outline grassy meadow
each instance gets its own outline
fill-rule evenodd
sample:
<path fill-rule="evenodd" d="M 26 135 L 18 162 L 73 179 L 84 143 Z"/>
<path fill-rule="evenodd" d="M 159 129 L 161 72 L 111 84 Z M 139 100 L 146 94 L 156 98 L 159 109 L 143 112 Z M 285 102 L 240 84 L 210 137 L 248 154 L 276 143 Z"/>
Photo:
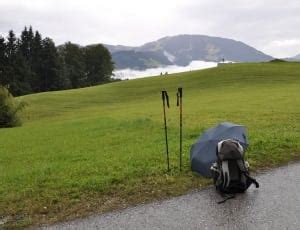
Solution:
<path fill-rule="evenodd" d="M 23 113 L 23 127 L 0 129 L 0 219 L 6 219 L 6 227 L 17 227 L 41 223 L 48 223 L 81 216 L 96 212 L 102 212 L 185 193 L 189 190 L 207 185 L 210 181 L 197 176 L 190 172 L 189 161 L 189 149 L 204 130 L 220 122 L 227 121 L 246 125 L 248 129 L 250 147 L 247 152 L 247 158 L 254 169 L 273 167 L 300 158 L 300 63 L 250 63 L 248 64 L 230 64 L 211 69 L 119 82 L 93 87 L 80 89 L 29 95 L 18 98 L 28 104 Z M 170 107 L 167 111 L 171 164 L 172 172 L 166 173 L 166 166 L 161 94 L 162 89 L 168 90 L 170 98 Z M 184 170 L 180 173 L 178 169 L 179 131 L 179 109 L 176 105 L 176 92 L 178 87 L 183 87 L 183 134 Z"/>

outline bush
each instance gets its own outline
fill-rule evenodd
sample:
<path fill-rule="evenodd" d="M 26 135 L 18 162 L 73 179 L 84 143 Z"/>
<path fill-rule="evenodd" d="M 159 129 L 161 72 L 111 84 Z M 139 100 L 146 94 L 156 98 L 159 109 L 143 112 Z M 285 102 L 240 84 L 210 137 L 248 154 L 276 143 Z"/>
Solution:
<path fill-rule="evenodd" d="M 281 59 L 276 59 L 278 58 L 274 59 L 273 59 L 268 62 L 270 62 L 275 63 L 286 62 L 288 61 Z"/>
<path fill-rule="evenodd" d="M 0 128 L 20 126 L 22 124 L 18 115 L 19 113 L 23 108 L 25 104 L 22 102 L 20 103 L 16 102 L 14 98 L 10 93 L 7 88 L 4 87 L 0 85 Z"/>

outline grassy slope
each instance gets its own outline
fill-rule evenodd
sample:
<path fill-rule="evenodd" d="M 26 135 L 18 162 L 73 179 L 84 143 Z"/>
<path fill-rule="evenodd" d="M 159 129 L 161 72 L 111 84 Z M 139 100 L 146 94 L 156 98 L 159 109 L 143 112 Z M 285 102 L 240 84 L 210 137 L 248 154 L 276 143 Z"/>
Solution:
<path fill-rule="evenodd" d="M 223 121 L 229 121 L 243 124 L 248 127 L 251 146 L 248 152 L 248 159 L 255 168 L 277 165 L 299 157 L 300 147 L 300 63 L 266 63 L 264 64 L 234 64 L 206 70 L 137 80 L 126 81 L 89 88 L 31 95 L 21 98 L 29 104 L 24 114 L 24 126 L 17 128 L 0 130 L 0 216 L 10 216 L 11 222 L 9 226 L 60 220 L 69 217 L 80 216 L 96 210 L 100 212 L 171 195 L 181 194 L 192 188 L 207 184 L 208 181 L 195 176 L 189 170 L 189 148 L 203 130 Z M 178 151 L 178 111 L 175 94 L 178 86 L 184 87 L 184 170 L 181 174 L 176 171 Z M 169 174 L 165 173 L 164 137 L 162 118 L 162 105 L 160 93 L 161 89 L 167 89 L 171 100 L 171 108 L 167 110 L 170 138 L 170 149 L 173 171 Z"/>

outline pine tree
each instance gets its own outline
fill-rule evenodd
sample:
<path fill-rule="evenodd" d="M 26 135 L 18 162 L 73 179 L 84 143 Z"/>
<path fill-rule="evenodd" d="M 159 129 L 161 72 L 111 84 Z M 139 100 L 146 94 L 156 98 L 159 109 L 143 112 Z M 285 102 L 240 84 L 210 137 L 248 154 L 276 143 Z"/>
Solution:
<path fill-rule="evenodd" d="M 26 61 L 20 49 L 21 41 L 17 39 L 12 29 L 9 33 L 7 40 L 6 47 L 6 52 L 8 65 L 7 72 L 7 85 L 9 89 L 13 95 L 23 95 L 32 92 L 29 80 L 31 77 L 31 72 L 30 67 Z"/>
<path fill-rule="evenodd" d="M 41 62 L 42 64 L 42 48 L 43 50 L 42 43 L 42 38 L 39 32 L 37 31 L 36 31 L 32 42 L 31 53 L 31 59 L 30 63 L 33 74 L 32 76 L 31 83 L 30 83 L 32 88 L 34 92 L 40 92 L 41 90 L 40 85 L 42 73 L 43 72 Z"/>
<path fill-rule="evenodd" d="M 4 38 L 0 36 L 0 85 L 7 86 L 8 83 L 7 72 L 8 65 L 6 53 L 6 45 L 5 40 Z"/>
<path fill-rule="evenodd" d="M 109 52 L 103 45 L 97 45 L 95 46 L 89 46 L 85 48 L 86 73 L 88 82 L 90 85 L 94 85 L 104 83 L 110 81 L 112 74 L 113 68 L 113 64 L 110 53 Z"/>
<path fill-rule="evenodd" d="M 36 30 L 32 43 L 32 53 L 33 59 L 38 58 L 38 56 L 40 56 L 42 48 L 42 38 L 39 32 L 37 31 Z"/>
<path fill-rule="evenodd" d="M 50 38 L 46 38 L 42 40 L 42 50 L 41 57 L 42 61 L 41 66 L 42 70 L 41 77 L 41 91 L 50 91 L 63 89 L 65 88 L 65 84 L 64 80 L 61 75 L 62 71 L 61 70 L 61 65 L 59 56 L 56 48 L 53 42 Z"/>
<path fill-rule="evenodd" d="M 22 55 L 27 59 L 29 59 L 29 49 L 28 32 L 26 25 L 23 31 L 22 31 L 19 43 L 19 49 Z"/>
<path fill-rule="evenodd" d="M 73 88 L 77 88 L 86 86 L 85 64 L 82 49 L 77 45 L 70 42 L 68 42 L 64 44 L 64 46 L 60 49 L 60 53 L 63 59 L 65 78 L 69 79 L 71 84 L 72 89 Z"/>
<path fill-rule="evenodd" d="M 6 55 L 6 47 L 5 40 L 0 34 L 0 61 L 2 62 L 0 62 L 1 64 L 4 59 L 5 59 Z"/>
<path fill-rule="evenodd" d="M 10 30 L 7 38 L 6 47 L 7 69 L 6 67 L 6 78 L 4 81 L 4 85 L 6 85 L 9 89 L 12 85 L 12 89 L 11 90 L 13 94 L 14 92 L 14 82 L 16 82 L 15 76 L 14 73 L 14 63 L 16 58 L 17 48 L 17 39 L 13 31 L 11 30 Z"/>
<path fill-rule="evenodd" d="M 19 39 L 17 39 L 13 31 L 10 31 L 6 40 L 0 36 L 0 83 L 8 88 L 13 95 L 23 95 L 28 93 L 55 90 L 60 90 L 68 88 L 75 88 L 104 83 L 109 81 L 112 74 L 113 66 L 111 56 L 108 50 L 103 45 L 90 46 L 83 48 L 69 42 L 59 48 L 56 48 L 54 42 L 49 38 L 42 39 L 41 35 L 37 30 L 34 34 L 31 26 L 24 28 Z"/>
<path fill-rule="evenodd" d="M 28 32 L 28 37 L 29 47 L 29 51 L 30 55 L 31 55 L 34 38 L 34 34 L 33 31 L 32 26 L 30 26 Z"/>
<path fill-rule="evenodd" d="M 30 26 L 28 31 L 26 25 L 23 31 L 22 30 L 20 41 L 20 45 L 19 47 L 22 54 L 28 62 L 29 61 L 30 61 L 31 56 L 32 48 L 34 37 L 33 31 L 31 26 Z"/>
<path fill-rule="evenodd" d="M 32 78 L 32 72 L 30 67 L 28 63 L 21 53 L 22 52 L 17 52 L 13 65 L 13 69 L 14 69 L 13 73 L 14 77 L 14 82 L 11 83 L 10 91 L 16 96 L 28 94 L 33 92 L 31 86 L 30 81 Z"/>
<path fill-rule="evenodd" d="M 7 38 L 7 46 L 6 44 L 7 50 L 7 55 L 9 59 L 12 59 L 15 55 L 17 51 L 17 39 L 13 31 L 11 30 L 10 29 L 9 34 Z"/>

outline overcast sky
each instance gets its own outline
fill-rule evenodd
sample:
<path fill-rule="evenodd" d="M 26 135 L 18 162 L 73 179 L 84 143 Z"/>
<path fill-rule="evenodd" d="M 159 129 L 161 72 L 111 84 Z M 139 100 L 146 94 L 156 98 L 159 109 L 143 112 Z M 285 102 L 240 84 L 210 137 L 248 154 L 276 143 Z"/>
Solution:
<path fill-rule="evenodd" d="M 294 0 L 163 0 L 43 0 L 0 0 L 0 34 L 6 37 L 8 30 L 12 29 L 18 34 L 27 25 L 32 25 L 35 30 L 39 30 L 43 36 L 49 36 L 58 44 L 70 41 L 83 45 L 94 43 L 118 44 L 135 46 L 167 36 L 181 34 L 202 34 L 230 38 L 242 41 L 268 54 L 278 57 L 292 56 L 300 53 L 300 0 Z"/>

